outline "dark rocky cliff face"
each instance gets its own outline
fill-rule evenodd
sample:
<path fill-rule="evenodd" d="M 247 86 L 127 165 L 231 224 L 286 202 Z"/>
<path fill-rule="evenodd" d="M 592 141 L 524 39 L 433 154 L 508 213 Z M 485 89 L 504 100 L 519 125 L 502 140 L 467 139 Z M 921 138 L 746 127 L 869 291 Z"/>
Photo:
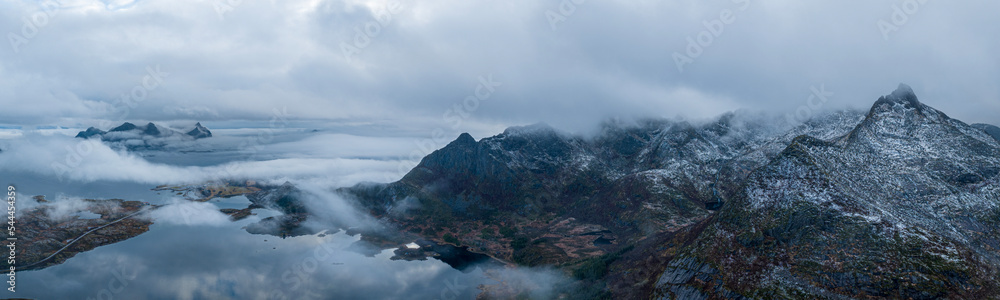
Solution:
<path fill-rule="evenodd" d="M 677 250 L 680 254 L 670 260 L 656 284 L 655 296 L 669 298 L 681 295 L 774 298 L 898 297 L 919 299 L 996 297 L 997 293 L 998 242 L 1000 189 L 997 185 L 1000 162 L 1000 145 L 983 133 L 919 102 L 908 87 L 903 87 L 876 102 L 866 119 L 845 137 L 825 140 L 804 136 L 795 139 L 778 157 L 747 178 L 742 194 L 716 217 L 690 246 Z"/>
<path fill-rule="evenodd" d="M 365 184 L 341 190 L 371 212 L 431 239 L 476 246 L 472 249 L 524 265 L 550 264 L 585 274 L 595 288 L 616 297 L 693 298 L 795 298 L 886 297 L 896 295 L 917 298 L 996 296 L 1000 226 L 1000 144 L 983 129 L 972 127 L 920 102 L 910 88 L 902 84 L 893 94 L 879 98 L 868 112 L 842 111 L 820 116 L 798 126 L 774 126 L 770 120 L 734 113 L 705 124 L 650 119 L 633 124 L 605 123 L 602 132 L 592 137 L 566 135 L 544 125 L 510 128 L 502 134 L 477 141 L 467 133 L 424 159 L 397 183 Z M 486 234 L 498 229 L 506 234 Z"/>
<path fill-rule="evenodd" d="M 602 132 L 593 137 L 574 136 L 561 133 L 543 124 L 510 128 L 501 134 L 478 141 L 465 133 L 443 148 L 430 154 L 398 182 L 386 184 L 366 183 L 340 191 L 356 198 L 373 215 L 396 220 L 411 231 L 425 231 L 442 236 L 442 228 L 495 226 L 509 229 L 512 234 L 502 238 L 468 235 L 463 244 L 480 245 L 499 258 L 518 261 L 565 263 L 580 259 L 574 252 L 597 239 L 614 241 L 589 250 L 583 257 L 616 251 L 652 234 L 675 231 L 706 218 L 739 191 L 740 184 L 753 170 L 779 154 L 795 134 L 812 132 L 845 134 L 865 116 L 862 112 L 843 111 L 826 117 L 820 122 L 809 123 L 777 131 L 764 120 L 744 115 L 730 114 L 712 122 L 701 124 L 663 120 L 647 120 L 627 125 L 610 122 L 604 124 Z M 549 232 L 574 227 L 603 232 L 573 246 L 545 246 Z M 514 239 L 520 239 L 546 250 L 533 252 L 531 247 L 515 247 Z M 554 241 L 558 245 L 574 244 L 569 241 Z M 403 207 L 415 207 L 400 215 Z M 538 261 L 526 257 L 544 257 Z"/>

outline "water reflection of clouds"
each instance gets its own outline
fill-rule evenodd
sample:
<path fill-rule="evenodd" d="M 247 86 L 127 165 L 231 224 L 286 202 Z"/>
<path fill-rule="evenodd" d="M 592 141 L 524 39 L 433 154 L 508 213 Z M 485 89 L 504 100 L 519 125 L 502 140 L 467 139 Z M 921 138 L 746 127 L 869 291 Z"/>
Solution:
<path fill-rule="evenodd" d="M 445 286 L 443 282 L 457 278 L 469 288 L 460 298 L 471 298 L 477 293 L 475 286 L 486 281 L 479 271 L 463 274 L 436 260 L 410 262 L 389 260 L 392 251 L 385 251 L 372 259 L 343 249 L 359 239 L 341 233 L 322 236 L 305 236 L 282 239 L 270 236 L 248 234 L 239 229 L 252 219 L 220 227 L 155 224 L 147 234 L 80 254 L 63 264 L 41 270 L 22 273 L 19 284 L 19 295 L 43 298 L 74 298 L 95 296 L 103 291 L 111 292 L 115 299 L 203 299 L 226 298 L 250 299 L 271 298 L 275 295 L 286 295 L 290 299 L 298 299 L 313 294 L 346 299 L 437 298 Z M 123 284 L 108 284 L 133 271 L 136 277 Z M 332 250 L 325 259 L 318 259 L 315 252 L 325 246 Z M 314 272 L 303 272 L 303 264 L 311 258 L 318 263 L 306 263 Z M 289 288 L 296 282 L 300 284 L 294 289 Z"/>
<path fill-rule="evenodd" d="M 197 225 L 220 226 L 230 223 L 229 216 L 224 214 L 219 211 L 219 207 L 210 203 L 187 201 L 189 200 L 175 199 L 170 203 L 148 213 L 154 221 L 158 223 L 188 225 Z"/>
<path fill-rule="evenodd" d="M 306 193 L 302 198 L 315 214 L 309 225 L 328 226 L 331 219 L 351 223 L 367 222 L 371 219 L 359 213 L 330 189 L 367 180 L 384 181 L 389 173 L 397 176 L 398 161 L 377 159 L 395 154 L 390 150 L 405 139 L 391 138 L 382 141 L 343 135 L 318 134 L 308 138 L 286 138 L 261 148 L 256 157 L 246 157 L 240 151 L 224 150 L 207 153 L 147 153 L 140 155 L 117 152 L 99 145 L 59 182 L 47 164 L 61 158 L 67 147 L 79 141 L 67 137 L 35 135 L 14 147 L 3 149 L 6 153 L 26 160 L 0 160 L 0 168 L 20 180 L 26 191 L 25 195 L 54 194 L 91 198 L 120 198 L 168 205 L 149 214 L 155 221 L 148 232 L 133 238 L 79 254 L 60 265 L 19 274 L 19 296 L 43 298 L 148 299 L 237 299 L 286 298 L 390 299 L 475 298 L 478 284 L 487 282 L 480 270 L 463 273 L 438 260 L 414 261 L 391 261 L 391 249 L 371 258 L 345 249 L 360 239 L 343 233 L 285 238 L 249 234 L 242 227 L 281 213 L 259 208 L 247 219 L 231 222 L 218 208 L 243 208 L 248 201 L 243 196 L 206 203 L 192 203 L 179 200 L 171 193 L 150 192 L 151 185 L 207 180 L 221 167 L 205 163 L 230 155 L 235 158 L 224 164 L 239 164 L 233 175 L 248 178 L 268 178 L 278 183 L 290 180 Z M 221 136 L 213 147 L 230 150 L 237 138 Z M 326 255 L 317 255 L 317 250 L 333 249 Z M 249 158 L 269 159 L 273 160 L 241 161 Z M 367 158 L 343 159 L 349 157 L 374 156 Z"/>

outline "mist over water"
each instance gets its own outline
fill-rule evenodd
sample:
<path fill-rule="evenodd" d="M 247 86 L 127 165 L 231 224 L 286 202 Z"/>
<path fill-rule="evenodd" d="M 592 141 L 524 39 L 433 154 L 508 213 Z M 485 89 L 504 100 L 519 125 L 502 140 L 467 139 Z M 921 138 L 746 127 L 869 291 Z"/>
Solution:
<path fill-rule="evenodd" d="M 421 261 L 392 261 L 392 248 L 370 257 L 347 249 L 361 237 L 327 231 L 319 234 L 285 238 L 247 233 L 247 225 L 282 213 L 266 209 L 255 209 L 250 217 L 234 222 L 217 210 L 221 208 L 245 208 L 250 202 L 243 196 L 213 200 L 205 203 L 190 202 L 170 191 L 151 191 L 153 187 L 162 184 L 187 184 L 219 179 L 257 179 L 274 184 L 292 182 L 307 194 L 302 198 L 315 213 L 310 226 L 325 226 L 331 218 L 356 224 L 370 221 L 333 193 L 333 189 L 365 181 L 384 181 L 393 177 L 399 163 L 389 150 L 338 149 L 333 145 L 360 139 L 379 147 L 401 142 L 399 138 L 374 138 L 316 133 L 297 133 L 259 145 L 254 151 L 240 150 L 238 129 L 235 136 L 222 135 L 215 142 L 198 145 L 198 151 L 152 151 L 130 152 L 60 134 L 42 135 L 32 132 L 0 141 L 4 152 L 0 157 L 0 177 L 17 187 L 20 192 L 18 208 L 23 210 L 38 204 L 30 196 L 45 195 L 53 206 L 71 209 L 83 199 L 124 199 L 166 205 L 143 216 L 154 221 L 149 231 L 136 237 L 80 253 L 61 264 L 40 270 L 19 272 L 16 296 L 46 299 L 92 298 L 97 299 L 310 299 L 395 299 L 475 298 L 480 284 L 495 283 L 475 267 L 460 271 L 437 259 Z M 63 173 L 50 166 L 82 143 L 91 143 L 75 167 Z M 338 156 L 357 156 L 368 152 L 369 158 L 342 158 Z"/>
<path fill-rule="evenodd" d="M 432 299 L 441 297 L 442 290 L 447 290 L 446 281 L 459 283 L 467 288 L 458 291 L 461 299 L 474 298 L 479 284 L 489 282 L 478 269 L 463 273 L 438 260 L 416 261 L 390 261 L 391 249 L 371 258 L 345 249 L 359 238 L 340 233 L 320 237 L 313 235 L 282 239 L 272 236 L 248 234 L 240 228 L 258 220 L 261 216 L 253 216 L 243 221 L 192 225 L 165 222 L 154 224 L 148 232 L 137 237 L 79 254 L 63 264 L 37 271 L 22 272 L 19 276 L 18 296 L 63 299 L 77 298 L 84 296 L 100 299 L 107 293 L 115 299 L 283 299 L 307 299 L 310 295 L 319 300 L 334 297 L 341 299 L 388 299 L 399 298 Z"/>

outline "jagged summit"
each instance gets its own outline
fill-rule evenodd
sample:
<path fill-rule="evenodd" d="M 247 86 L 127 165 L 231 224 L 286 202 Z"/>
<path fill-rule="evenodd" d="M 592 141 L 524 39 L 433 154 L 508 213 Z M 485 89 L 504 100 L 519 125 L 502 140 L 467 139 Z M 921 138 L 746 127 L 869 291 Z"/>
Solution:
<path fill-rule="evenodd" d="M 126 122 L 108 131 L 104 131 L 94 127 L 90 127 L 86 130 L 80 132 L 74 137 L 88 139 L 94 137 L 98 137 L 103 141 L 126 148 L 130 150 L 144 149 L 148 150 L 155 149 L 163 149 L 169 146 L 174 147 L 198 139 L 212 136 L 211 132 L 199 123 L 195 124 L 194 129 L 185 133 L 185 132 L 167 127 L 160 127 L 151 122 L 143 126 L 137 126 L 131 122 Z"/>
<path fill-rule="evenodd" d="M 79 132 L 75 137 L 78 138 L 83 138 L 85 139 L 96 135 L 97 136 L 105 134 L 106 132 L 102 130 L 98 129 L 94 127 L 89 127 L 87 130 Z"/>
<path fill-rule="evenodd" d="M 459 136 L 456 140 L 451 143 L 452 144 L 469 145 L 473 145 L 477 142 L 476 141 L 469 133 L 463 133 L 459 135 Z"/>
<path fill-rule="evenodd" d="M 159 130 L 156 126 L 156 125 L 151 122 L 146 125 L 144 130 L 144 134 L 153 136 L 157 136 L 161 134 Z"/>
<path fill-rule="evenodd" d="M 556 133 L 555 129 L 546 123 L 542 122 L 524 126 L 513 126 L 506 129 L 501 135 L 509 136 L 528 135 L 543 133 L 547 134 Z"/>
<path fill-rule="evenodd" d="M 649 294 L 615 294 L 616 299 L 651 298 L 841 298 L 893 297 L 922 299 L 945 298 L 989 298 L 1000 293 L 995 277 L 1000 271 L 1000 222 L 1000 144 L 986 133 L 991 127 L 966 125 L 919 101 L 912 88 L 902 83 L 895 91 L 877 99 L 869 111 L 845 111 L 819 116 L 789 129 L 764 118 L 753 118 L 743 113 L 727 114 L 706 123 L 665 120 L 603 123 L 599 135 L 582 136 L 559 132 L 544 124 L 510 128 L 498 135 L 477 141 L 464 134 L 444 148 L 431 153 L 400 181 L 386 184 L 366 184 L 340 190 L 352 194 L 376 216 L 393 218 L 393 208 L 417 200 L 421 206 L 408 212 L 407 220 L 396 219 L 411 232 L 429 224 L 442 228 L 459 224 L 472 233 L 456 238 L 520 265 L 569 265 L 619 250 L 625 262 L 608 265 L 606 279 L 626 287 L 644 281 Z M 506 238 L 478 233 L 492 232 L 482 220 L 492 220 L 518 230 Z M 610 245 L 561 231 L 563 227 L 601 235 L 600 240 L 614 240 Z M 430 239 L 442 240 L 442 231 L 422 232 Z M 509 241 L 511 237 L 526 241 L 520 247 Z"/>
<path fill-rule="evenodd" d="M 909 109 L 921 110 L 925 107 L 918 99 L 912 88 L 905 84 L 901 83 L 894 92 L 888 95 L 880 97 L 873 105 L 872 112 L 875 112 L 879 109 L 883 109 L 887 107 L 892 107 L 896 105 L 902 105 L 904 108 Z"/>
<path fill-rule="evenodd" d="M 898 88 L 890 94 L 879 98 L 873 105 L 863 121 L 846 137 L 845 141 L 854 142 L 861 140 L 868 140 L 869 142 L 894 140 L 905 143 L 925 139 L 932 139 L 935 134 L 942 131 L 951 132 L 958 130 L 963 131 L 969 129 L 967 125 L 957 120 L 952 119 L 942 112 L 921 102 L 910 87 L 901 83 Z"/>
<path fill-rule="evenodd" d="M 186 134 L 195 138 L 196 139 L 211 137 L 212 133 L 198 122 L 197 124 L 196 122 L 194 129 L 190 130 Z"/>
<path fill-rule="evenodd" d="M 138 128 L 137 126 L 129 122 L 126 122 L 121 125 L 110 130 L 109 132 L 120 132 L 133 130 Z"/>
<path fill-rule="evenodd" d="M 868 116 L 869 118 L 880 119 L 888 117 L 893 118 L 904 118 L 914 122 L 920 122 L 943 123 L 952 120 L 947 115 L 940 111 L 920 102 L 912 89 L 907 85 L 901 83 L 895 91 L 888 95 L 879 98 L 873 105 Z"/>
<path fill-rule="evenodd" d="M 906 101 L 910 103 L 911 105 L 916 106 L 920 103 L 919 102 L 912 88 L 904 83 L 900 83 L 896 90 L 892 92 L 889 96 L 889 98 L 897 99 Z"/>
<path fill-rule="evenodd" d="M 721 278 L 706 285 L 712 293 L 723 294 L 728 291 L 717 287 L 735 288 L 750 298 L 783 298 L 741 286 L 767 286 L 773 290 L 822 295 L 828 291 L 852 290 L 847 296 L 919 298 L 980 298 L 976 293 L 990 294 L 996 291 L 995 276 L 1000 258 L 996 253 L 1000 194 L 1000 146 L 981 132 L 920 102 L 909 87 L 902 85 L 894 92 L 877 100 L 870 114 L 837 146 L 805 135 L 795 138 L 782 154 L 765 166 L 754 171 L 743 184 L 741 195 L 723 209 L 703 235 L 662 274 L 660 291 L 676 293 L 699 284 L 671 278 L 685 269 L 691 262 L 711 267 L 693 272 L 692 277 L 723 270 L 735 278 L 784 278 L 776 282 L 754 279 L 736 285 Z"/>

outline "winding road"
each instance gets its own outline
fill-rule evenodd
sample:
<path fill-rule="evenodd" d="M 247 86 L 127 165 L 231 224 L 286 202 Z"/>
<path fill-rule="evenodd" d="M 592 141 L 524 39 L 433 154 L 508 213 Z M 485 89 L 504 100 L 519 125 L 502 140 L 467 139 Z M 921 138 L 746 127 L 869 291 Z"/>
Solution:
<path fill-rule="evenodd" d="M 138 211 L 128 215 L 116 220 L 103 225 L 92 229 L 84 233 L 71 241 L 66 245 L 47 257 L 41 260 L 34 263 L 27 265 L 19 267 L 21 268 L 28 268 L 37 265 L 46 261 L 50 259 L 63 251 L 85 236 L 93 232 L 114 224 L 144 212 L 148 210 L 147 207 L 143 207 Z"/>

